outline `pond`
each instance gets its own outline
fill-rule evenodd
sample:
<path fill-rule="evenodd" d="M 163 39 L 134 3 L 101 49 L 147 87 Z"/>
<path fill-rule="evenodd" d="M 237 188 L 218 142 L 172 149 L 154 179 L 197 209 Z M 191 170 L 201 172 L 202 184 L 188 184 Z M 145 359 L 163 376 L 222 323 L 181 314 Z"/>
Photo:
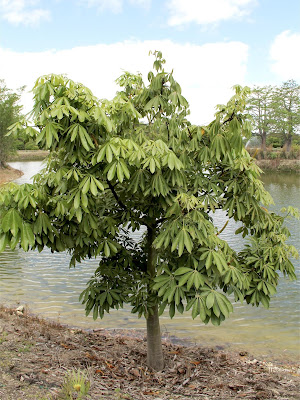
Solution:
<path fill-rule="evenodd" d="M 63 323 L 84 328 L 145 328 L 145 321 L 132 314 L 129 307 L 118 311 L 113 310 L 101 320 L 93 321 L 92 317 L 85 317 L 84 307 L 78 302 L 79 295 L 98 264 L 98 260 L 88 260 L 77 266 L 75 270 L 68 268 L 69 256 L 64 253 L 51 254 L 48 250 L 41 252 L 25 252 L 19 249 L 12 251 L 8 249 L 0 255 L 0 303 L 8 305 L 27 304 L 31 311 L 45 317 L 57 320 Z M 299 358 L 299 280 L 292 282 L 282 279 L 278 288 L 278 292 L 271 301 L 270 309 L 258 308 L 239 303 L 234 305 L 234 313 L 219 327 L 204 324 L 198 319 L 192 320 L 189 312 L 182 315 L 177 315 L 171 321 L 166 313 L 161 318 L 162 333 L 186 339 L 193 343 L 245 350 L 257 357 L 276 360 L 296 362 Z M 277 173 L 265 174 L 263 178 L 266 188 L 272 195 L 276 204 L 275 211 L 287 205 L 299 206 L 299 193 L 300 183 L 298 175 Z M 29 182 L 31 177 L 41 169 L 41 162 L 15 162 L 10 165 L 23 171 L 24 175 L 16 181 L 19 183 Z M 232 222 L 221 235 L 237 249 L 241 246 L 240 239 L 234 235 L 236 227 Z M 288 226 L 292 233 L 291 244 L 300 249 L 299 221 L 290 220 Z M 215 218 L 218 226 L 223 227 L 226 217 L 220 213 Z M 298 278 L 300 274 L 300 261 L 295 261 Z"/>

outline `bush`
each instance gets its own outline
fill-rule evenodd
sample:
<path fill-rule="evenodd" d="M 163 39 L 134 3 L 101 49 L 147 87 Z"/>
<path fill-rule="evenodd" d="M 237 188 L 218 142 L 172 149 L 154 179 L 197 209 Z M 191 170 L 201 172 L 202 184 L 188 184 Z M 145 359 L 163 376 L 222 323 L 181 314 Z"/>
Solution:
<path fill-rule="evenodd" d="M 296 134 L 298 135 L 294 135 L 292 139 L 292 145 L 298 146 L 299 149 L 300 143 L 300 135 Z"/>
<path fill-rule="evenodd" d="M 25 143 L 21 140 L 18 139 L 14 141 L 14 146 L 16 150 L 24 150 L 25 148 Z"/>
<path fill-rule="evenodd" d="M 289 158 L 292 159 L 299 159 L 300 155 L 300 145 L 294 144 L 293 146 L 292 144 L 291 151 L 289 153 Z"/>
<path fill-rule="evenodd" d="M 267 136 L 266 143 L 268 147 L 271 146 L 274 148 L 282 148 L 284 144 L 285 140 L 285 138 L 284 134 L 280 133 L 272 133 Z"/>
<path fill-rule="evenodd" d="M 26 143 L 25 146 L 25 150 L 39 150 L 39 147 L 34 143 L 36 142 L 30 141 Z"/>

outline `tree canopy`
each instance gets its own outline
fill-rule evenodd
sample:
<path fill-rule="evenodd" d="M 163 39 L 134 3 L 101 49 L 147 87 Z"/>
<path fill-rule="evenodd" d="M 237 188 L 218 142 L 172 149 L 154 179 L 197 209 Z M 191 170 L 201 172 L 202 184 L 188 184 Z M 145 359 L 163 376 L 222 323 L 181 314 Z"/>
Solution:
<path fill-rule="evenodd" d="M 272 86 L 254 87 L 247 102 L 247 109 L 252 117 L 253 127 L 253 133 L 261 138 L 261 148 L 266 151 L 266 146 L 267 136 L 274 135 L 282 136 L 284 140 L 284 144 L 289 152 L 291 148 L 292 140 L 297 134 L 300 135 L 300 85 L 293 80 L 290 80 L 283 83 L 280 87 Z"/>
<path fill-rule="evenodd" d="M 147 318 L 148 364 L 155 369 L 164 368 L 160 339 L 159 315 L 167 308 L 171 318 L 178 312 L 191 311 L 192 317 L 218 325 L 233 311 L 232 301 L 245 301 L 253 305 L 269 307 L 270 296 L 275 294 L 280 272 L 294 280 L 294 268 L 289 258 L 296 255 L 296 250 L 285 242 L 290 234 L 284 223 L 284 217 L 275 214 L 264 208 L 273 201 L 259 178 L 260 170 L 243 146 L 242 136 L 251 137 L 251 125 L 245 109 L 249 88 L 235 87 L 235 93 L 226 105 L 219 105 L 216 117 L 208 126 L 194 126 L 186 119 L 190 109 L 172 73 L 164 70 L 165 61 L 160 52 L 155 52 L 154 70 L 149 72 L 147 86 L 141 76 L 125 72 L 117 81 L 121 89 L 111 101 L 100 101 L 85 87 L 63 76 L 50 75 L 39 78 L 33 90 L 35 103 L 32 115 L 36 126 L 26 126 L 27 135 L 36 136 L 36 142 L 50 151 L 46 166 L 42 172 L 35 176 L 33 184 L 10 185 L 0 192 L 1 211 L 0 234 L 0 252 L 7 245 L 14 249 L 18 244 L 25 250 L 50 248 L 53 252 L 68 251 L 72 256 L 71 267 L 87 258 L 99 257 L 99 266 L 81 296 L 88 315 L 91 311 L 94 318 L 101 317 L 111 309 L 131 304 L 132 312 Z M 236 234 L 248 238 L 243 250 L 237 253 L 221 236 L 221 231 L 214 225 L 214 212 L 221 209 L 229 218 L 240 222 Z M 140 231 L 140 241 L 133 241 L 131 231 Z M 11 129 L 15 132 L 24 128 L 17 123 Z M 285 214 L 297 214 L 290 207 Z"/>
<path fill-rule="evenodd" d="M 5 137 L 8 132 L 8 127 L 20 119 L 22 106 L 18 105 L 20 98 L 21 93 L 24 88 L 22 88 L 17 92 L 13 92 L 12 90 L 8 89 L 4 81 L 5 80 L 0 80 L 0 168 L 4 166 L 10 153 L 13 149 L 13 141 L 11 137 Z"/>

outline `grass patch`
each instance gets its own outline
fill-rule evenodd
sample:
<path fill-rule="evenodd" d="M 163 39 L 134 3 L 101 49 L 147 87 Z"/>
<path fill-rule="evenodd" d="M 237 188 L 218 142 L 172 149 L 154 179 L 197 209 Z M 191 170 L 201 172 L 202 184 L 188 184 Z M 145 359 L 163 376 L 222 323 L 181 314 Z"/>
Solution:
<path fill-rule="evenodd" d="M 18 150 L 14 155 L 10 156 L 9 162 L 10 161 L 41 161 L 45 159 L 49 153 L 48 151 L 42 150 Z"/>

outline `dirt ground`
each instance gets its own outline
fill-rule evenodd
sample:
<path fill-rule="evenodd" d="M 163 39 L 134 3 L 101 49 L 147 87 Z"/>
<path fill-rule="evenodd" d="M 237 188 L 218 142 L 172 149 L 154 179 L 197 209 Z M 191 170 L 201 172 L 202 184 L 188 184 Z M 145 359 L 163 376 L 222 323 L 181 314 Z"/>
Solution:
<path fill-rule="evenodd" d="M 76 370 L 85 371 L 91 385 L 87 399 L 98 400 L 145 400 L 201 400 L 254 399 L 258 400 L 277 399 L 299 399 L 300 380 L 299 371 L 296 366 L 277 366 L 256 360 L 246 353 L 235 354 L 210 348 L 175 345 L 164 339 L 163 344 L 166 365 L 162 372 L 154 372 L 146 366 L 146 342 L 142 332 L 134 331 L 111 331 L 101 330 L 85 331 L 66 327 L 53 322 L 46 321 L 28 313 L 2 307 L 0 309 L 0 400 L 52 400 L 66 398 L 61 396 L 62 384 L 68 371 Z M 67 399 L 75 399 L 75 396 Z"/>
<path fill-rule="evenodd" d="M 0 186 L 6 183 L 18 178 L 23 175 L 23 172 L 10 167 L 11 166 L 8 166 L 4 168 L 0 168 Z"/>

